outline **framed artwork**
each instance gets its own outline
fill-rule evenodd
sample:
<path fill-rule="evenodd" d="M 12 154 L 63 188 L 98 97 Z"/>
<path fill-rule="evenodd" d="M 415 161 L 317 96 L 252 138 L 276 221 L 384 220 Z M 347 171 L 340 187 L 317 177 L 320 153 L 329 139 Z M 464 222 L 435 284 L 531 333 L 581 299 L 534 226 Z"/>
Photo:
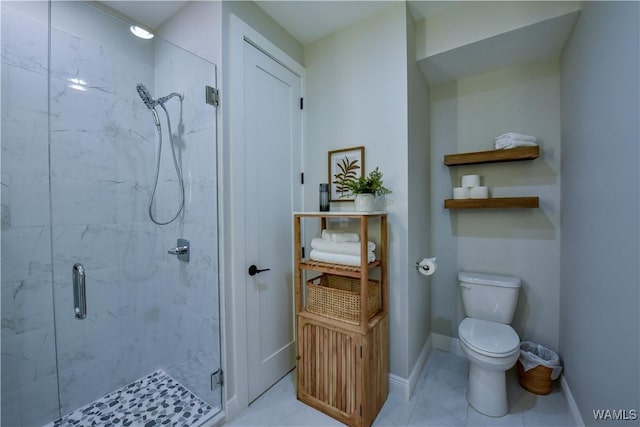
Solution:
<path fill-rule="evenodd" d="M 351 179 L 358 179 L 364 174 L 364 146 L 360 146 L 330 151 L 328 153 L 328 181 L 330 184 L 330 201 L 334 202 L 353 201 L 355 197 L 344 184 Z"/>

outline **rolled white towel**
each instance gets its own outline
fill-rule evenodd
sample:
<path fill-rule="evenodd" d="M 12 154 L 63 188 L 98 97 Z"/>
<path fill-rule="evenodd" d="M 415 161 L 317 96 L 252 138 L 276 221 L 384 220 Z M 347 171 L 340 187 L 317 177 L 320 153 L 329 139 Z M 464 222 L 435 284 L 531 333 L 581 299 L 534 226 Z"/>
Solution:
<path fill-rule="evenodd" d="M 352 255 L 340 254 L 325 252 L 314 249 L 312 249 L 310 253 L 310 259 L 317 261 L 338 264 L 354 266 L 361 266 L 361 257 L 358 255 Z M 375 261 L 375 254 L 372 252 L 368 252 L 368 262 L 372 262 Z"/>
<path fill-rule="evenodd" d="M 537 138 L 535 136 L 524 134 L 512 132 L 508 132 L 508 133 L 503 134 L 494 138 L 497 141 L 502 139 L 515 140 L 532 142 L 536 142 Z"/>
<path fill-rule="evenodd" d="M 358 233 L 346 232 L 332 231 L 327 229 L 323 229 L 321 235 L 324 240 L 332 241 L 336 243 L 353 242 L 359 242 L 360 240 Z"/>
<path fill-rule="evenodd" d="M 361 242 L 351 242 L 337 243 L 320 238 L 314 238 L 311 242 L 312 249 L 316 249 L 325 252 L 359 256 L 361 252 Z M 375 251 L 376 246 L 374 242 L 369 241 L 367 244 L 367 250 L 371 252 Z"/>

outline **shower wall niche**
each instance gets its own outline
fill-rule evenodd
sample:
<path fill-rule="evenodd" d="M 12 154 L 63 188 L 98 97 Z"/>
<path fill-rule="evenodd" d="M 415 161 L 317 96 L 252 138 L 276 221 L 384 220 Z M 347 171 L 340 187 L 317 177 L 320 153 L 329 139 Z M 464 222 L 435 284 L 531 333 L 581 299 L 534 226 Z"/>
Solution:
<path fill-rule="evenodd" d="M 129 24 L 83 2 L 2 2 L 2 426 L 43 425 L 160 368 L 214 408 L 220 408 L 221 389 L 211 390 L 210 374 L 220 368 L 217 243 L 216 144 L 217 111 L 204 102 L 204 85 L 216 86 L 216 65 L 157 37 L 149 41 L 134 38 L 128 30 Z M 137 83 L 144 83 L 156 98 L 175 91 L 184 94 L 184 102 L 167 102 L 179 163 L 183 171 L 186 197 L 184 211 L 176 221 L 164 227 L 151 223 L 147 210 L 154 179 L 159 143 L 152 115 L 136 93 Z M 160 218 L 169 218 L 177 209 L 179 197 L 164 113 L 159 111 L 164 133 L 155 213 Z M 72 265 L 82 262 L 87 273 L 87 319 L 78 321 L 73 313 Z M 183 263 L 167 253 L 181 236 L 191 241 L 191 262 Z"/>

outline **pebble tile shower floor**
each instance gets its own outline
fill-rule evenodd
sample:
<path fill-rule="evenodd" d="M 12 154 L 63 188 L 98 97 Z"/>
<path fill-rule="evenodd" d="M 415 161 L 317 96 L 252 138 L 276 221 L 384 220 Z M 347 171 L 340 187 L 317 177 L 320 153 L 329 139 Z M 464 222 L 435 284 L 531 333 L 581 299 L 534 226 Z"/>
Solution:
<path fill-rule="evenodd" d="M 157 370 L 149 375 L 107 395 L 75 411 L 48 425 L 48 427 L 93 426 L 113 427 L 118 426 L 144 427 L 161 426 L 195 426 L 214 415 L 214 408 L 202 401 L 195 395 L 162 370 Z"/>

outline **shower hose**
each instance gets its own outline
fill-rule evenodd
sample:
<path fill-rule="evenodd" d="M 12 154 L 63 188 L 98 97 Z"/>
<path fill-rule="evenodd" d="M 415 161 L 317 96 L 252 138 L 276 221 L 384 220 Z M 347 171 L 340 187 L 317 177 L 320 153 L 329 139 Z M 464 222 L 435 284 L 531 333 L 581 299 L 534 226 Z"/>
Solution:
<path fill-rule="evenodd" d="M 167 118 L 168 131 L 174 166 L 179 183 L 180 195 L 180 205 L 176 213 L 170 220 L 165 222 L 159 221 L 155 218 L 152 209 L 158 184 L 163 140 L 161 128 L 159 124 L 156 127 L 159 137 L 159 146 L 156 166 L 155 181 L 149 203 L 148 211 L 150 219 L 157 225 L 167 225 L 173 222 L 180 214 L 184 208 L 185 198 L 184 182 L 182 172 L 178 164 L 171 126 L 171 122 L 169 114 L 163 103 L 158 103 L 164 111 Z"/>

